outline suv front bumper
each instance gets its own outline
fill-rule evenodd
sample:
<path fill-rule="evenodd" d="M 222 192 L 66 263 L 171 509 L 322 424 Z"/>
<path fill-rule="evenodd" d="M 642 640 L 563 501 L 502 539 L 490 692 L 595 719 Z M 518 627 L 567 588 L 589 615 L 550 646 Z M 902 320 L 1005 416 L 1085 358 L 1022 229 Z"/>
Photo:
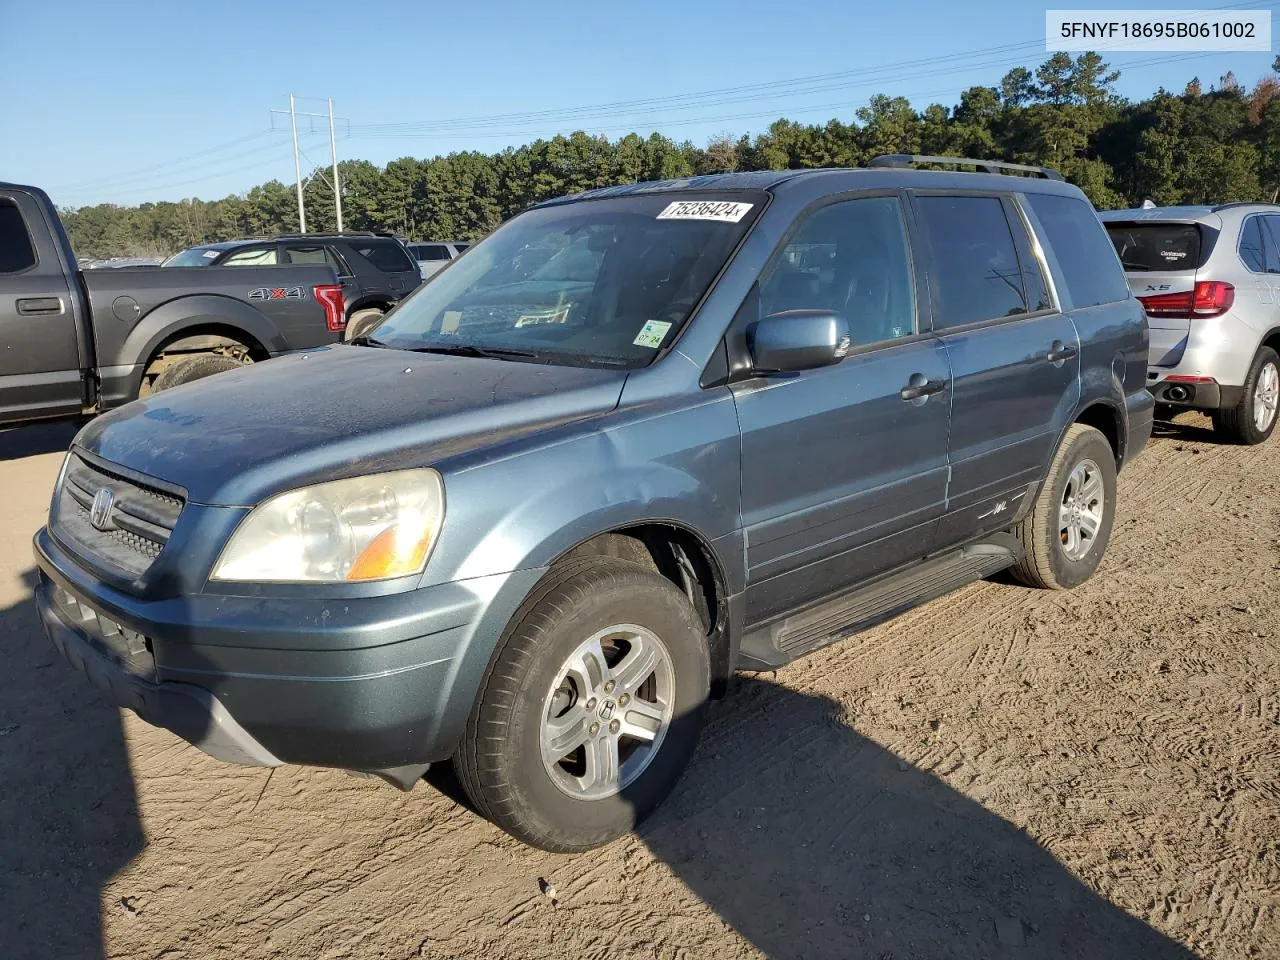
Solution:
<path fill-rule="evenodd" d="M 520 602 L 545 571 L 534 569 L 382 596 L 330 601 L 318 597 L 272 598 L 200 595 L 148 601 L 109 587 L 78 566 L 45 529 L 36 534 L 34 545 L 38 571 L 36 602 L 46 634 L 64 657 L 115 703 L 172 732 L 222 761 L 263 766 L 291 763 L 376 772 L 445 760 L 452 754 L 494 646 Z"/>

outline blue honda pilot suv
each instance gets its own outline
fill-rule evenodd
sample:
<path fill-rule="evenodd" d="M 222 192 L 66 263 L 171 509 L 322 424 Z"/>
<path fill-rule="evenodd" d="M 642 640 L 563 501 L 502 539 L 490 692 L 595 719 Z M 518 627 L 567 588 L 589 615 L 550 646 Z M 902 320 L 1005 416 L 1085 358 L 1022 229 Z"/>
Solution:
<path fill-rule="evenodd" d="M 694 750 L 708 699 L 724 693 L 733 670 L 768 670 L 1004 568 L 1029 586 L 1070 589 L 1094 573 L 1109 541 L 1116 509 L 1116 473 L 1149 439 L 1154 401 L 1145 389 L 1149 332 L 1111 244 L 1084 195 L 1052 171 L 951 158 L 887 156 L 865 168 L 731 174 L 609 188 L 543 203 L 516 217 L 438 274 L 356 341 L 228 372 L 130 404 L 94 421 L 76 437 L 56 485 L 47 528 L 35 537 L 40 615 L 54 645 L 115 701 L 227 762 L 311 764 L 376 774 L 408 790 L 431 764 L 450 760 L 476 809 L 522 841 L 553 851 L 585 850 L 627 832 L 671 791 Z"/>

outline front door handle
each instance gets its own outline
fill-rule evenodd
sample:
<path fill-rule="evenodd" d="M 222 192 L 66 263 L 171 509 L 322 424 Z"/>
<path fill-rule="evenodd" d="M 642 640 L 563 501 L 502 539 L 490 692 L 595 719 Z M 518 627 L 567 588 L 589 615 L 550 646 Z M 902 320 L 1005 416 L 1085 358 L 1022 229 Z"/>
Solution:
<path fill-rule="evenodd" d="M 1045 358 L 1050 362 L 1055 363 L 1060 363 L 1076 356 L 1077 349 L 1074 345 L 1066 344 L 1059 340 L 1055 340 Z"/>
<path fill-rule="evenodd" d="M 16 303 L 17 311 L 20 315 L 42 315 L 59 314 L 63 312 L 63 304 L 60 297 L 43 297 L 41 298 L 26 298 L 18 299 Z"/>
<path fill-rule="evenodd" d="M 907 401 L 927 400 L 929 396 L 942 392 L 947 387 L 947 380 L 929 379 L 922 374 L 917 373 L 912 375 L 907 385 L 900 390 L 899 395 L 902 400 Z"/>

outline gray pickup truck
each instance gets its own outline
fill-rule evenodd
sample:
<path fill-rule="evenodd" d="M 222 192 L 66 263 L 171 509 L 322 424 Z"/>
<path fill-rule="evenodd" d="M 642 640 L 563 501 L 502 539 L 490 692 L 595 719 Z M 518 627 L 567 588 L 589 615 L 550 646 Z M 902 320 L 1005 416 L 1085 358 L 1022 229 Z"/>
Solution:
<path fill-rule="evenodd" d="M 294 350 L 339 342 L 346 324 L 342 290 L 331 267 L 322 265 L 224 269 L 158 269 L 145 267 L 81 271 L 53 204 L 38 188 L 0 183 L 0 425 L 96 414 L 155 391 Z"/>

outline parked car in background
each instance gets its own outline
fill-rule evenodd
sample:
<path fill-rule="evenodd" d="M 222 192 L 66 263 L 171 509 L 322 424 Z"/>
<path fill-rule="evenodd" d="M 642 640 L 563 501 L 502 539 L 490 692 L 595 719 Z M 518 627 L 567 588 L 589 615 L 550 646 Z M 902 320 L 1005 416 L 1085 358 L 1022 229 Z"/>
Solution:
<path fill-rule="evenodd" d="M 1211 414 L 1215 430 L 1234 443 L 1255 444 L 1266 440 L 1275 429 L 1280 392 L 1280 205 L 1254 203 L 1235 203 L 1200 207 L 1154 207 L 1109 211 L 1100 214 L 1124 267 L 1131 290 L 1144 304 L 1152 333 L 1147 386 L 1166 412 L 1197 408 Z"/>
<path fill-rule="evenodd" d="M 38 188 L 0 183 L 0 424 L 86 415 L 107 410 L 146 394 L 291 351 L 339 342 L 345 323 L 343 292 L 331 267 L 325 263 L 232 270 L 161 269 L 154 267 L 82 270 L 74 258 L 66 233 L 48 196 Z"/>
<path fill-rule="evenodd" d="M 1032 176 L 909 169 L 932 158 L 884 157 L 867 169 L 740 173 L 615 187 L 543 203 L 512 219 L 384 320 L 373 338 L 229 374 L 224 384 L 197 384 L 95 421 L 75 439 L 36 546 L 39 612 L 54 644 L 112 699 L 228 762 L 313 764 L 374 773 L 409 790 L 430 764 L 450 760 L 476 809 L 522 841 L 557 852 L 592 848 L 628 830 L 668 796 L 695 749 L 709 696 L 721 696 L 733 669 L 769 670 L 1004 568 L 1029 585 L 1065 590 L 1088 580 L 1104 555 L 1116 513 L 1116 475 L 1148 442 L 1154 402 L 1146 390 L 1147 322 L 1089 201 L 1053 171 L 950 158 L 946 162 Z M 80 506 L 106 488 L 130 505 L 160 497 L 159 520 L 140 541 L 120 540 L 133 515 L 87 523 Z"/>
<path fill-rule="evenodd" d="M 389 310 L 422 283 L 422 277 L 416 263 L 397 238 L 368 232 L 345 232 L 341 234 L 315 234 L 291 235 L 260 239 L 243 239 L 194 247 L 179 253 L 165 261 L 164 266 L 258 266 L 282 264 L 328 265 L 336 272 L 343 289 L 347 312 L 347 339 L 363 335 Z"/>
<path fill-rule="evenodd" d="M 457 258 L 471 244 L 467 242 L 412 242 L 407 245 L 411 254 L 417 261 L 423 278 L 425 279 L 437 272 L 450 261 Z"/>

